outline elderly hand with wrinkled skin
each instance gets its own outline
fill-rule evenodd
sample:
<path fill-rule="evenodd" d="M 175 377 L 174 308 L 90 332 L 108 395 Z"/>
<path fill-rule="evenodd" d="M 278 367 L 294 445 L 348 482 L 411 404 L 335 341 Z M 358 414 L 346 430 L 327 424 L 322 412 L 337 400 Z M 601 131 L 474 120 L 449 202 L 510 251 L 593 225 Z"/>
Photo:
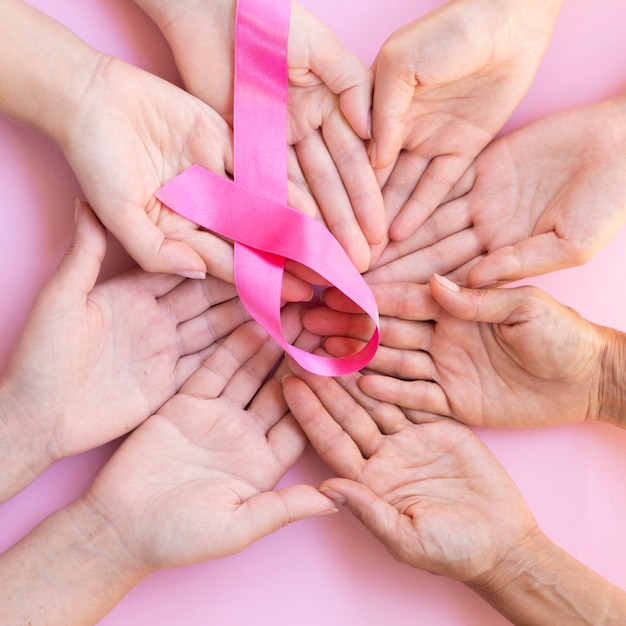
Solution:
<path fill-rule="evenodd" d="M 621 373 L 623 369 L 624 334 L 589 322 L 533 286 L 510 289 L 461 289 L 443 277 L 433 277 L 428 286 L 399 283 L 373 286 L 381 314 L 381 346 L 359 383 L 361 389 L 372 397 L 430 415 L 443 415 L 474 426 L 519 427 L 541 426 L 599 420 L 621 424 Z M 372 333 L 368 320 L 335 291 L 325 296 L 327 306 L 310 310 L 303 315 L 304 326 L 309 331 L 326 337 L 324 348 L 335 357 L 352 352 Z"/>
<path fill-rule="evenodd" d="M 427 416 L 370 398 L 360 390 L 360 373 L 336 379 L 315 376 L 291 364 L 295 375 L 282 380 L 285 397 L 293 413 L 322 459 L 338 475 L 322 482 L 320 491 L 352 512 L 399 562 L 462 581 L 515 625 L 542 626 L 548 623 L 595 624 L 600 615 L 603 623 L 620 626 L 626 614 L 626 593 L 606 580 L 551 542 L 538 526 L 516 485 L 490 451 L 468 427 L 446 418 Z"/>

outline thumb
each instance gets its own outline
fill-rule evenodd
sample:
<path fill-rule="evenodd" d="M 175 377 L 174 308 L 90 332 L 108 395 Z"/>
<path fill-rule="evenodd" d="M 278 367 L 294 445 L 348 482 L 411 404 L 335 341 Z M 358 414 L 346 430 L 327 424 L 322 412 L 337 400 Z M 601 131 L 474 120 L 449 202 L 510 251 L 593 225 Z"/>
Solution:
<path fill-rule="evenodd" d="M 88 204 L 77 200 L 75 210 L 75 229 L 73 238 L 53 277 L 50 282 L 87 294 L 93 289 L 99 274 L 107 245 L 107 237 L 105 229 L 93 212 Z"/>
<path fill-rule="evenodd" d="M 337 512 L 334 502 L 316 489 L 307 485 L 291 485 L 275 491 L 262 492 L 252 497 L 241 505 L 238 515 L 237 524 L 232 524 L 233 544 L 228 553 L 240 551 L 249 545 L 291 523 L 311 517 L 332 514 Z"/>
<path fill-rule="evenodd" d="M 307 66 L 332 92 L 339 96 L 341 111 L 359 137 L 369 139 L 369 113 L 371 104 L 372 74 L 356 55 L 346 49 L 338 37 L 321 21 L 299 5 L 294 5 L 289 45 L 290 55 L 290 66 L 293 62 L 300 71 Z"/>
<path fill-rule="evenodd" d="M 346 479 L 333 478 L 325 481 L 319 488 L 322 493 L 338 504 L 342 504 L 393 554 L 400 554 L 402 550 L 402 544 L 407 540 L 406 533 L 402 532 L 403 526 L 403 517 L 396 509 L 374 493 L 370 488 L 358 482 Z"/>
<path fill-rule="evenodd" d="M 492 288 L 488 289 L 468 288 L 461 287 L 444 277 L 435 274 L 431 278 L 429 283 L 432 295 L 446 311 L 458 319 L 470 321 L 511 325 L 528 321 L 533 315 L 533 306 L 537 301 L 537 297 L 540 290 L 534 287 L 528 286 L 513 288 Z"/>

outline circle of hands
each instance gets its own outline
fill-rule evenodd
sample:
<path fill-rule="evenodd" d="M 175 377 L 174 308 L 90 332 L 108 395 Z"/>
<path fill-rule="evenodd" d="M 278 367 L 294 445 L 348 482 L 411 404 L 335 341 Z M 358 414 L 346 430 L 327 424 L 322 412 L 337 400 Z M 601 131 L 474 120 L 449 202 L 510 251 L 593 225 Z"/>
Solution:
<path fill-rule="evenodd" d="M 338 503 L 346 504 L 401 562 L 477 584 L 496 573 L 511 546 L 541 534 L 519 491 L 470 426 L 527 427 L 598 419 L 602 403 L 595 390 L 603 387 L 601 365 L 611 331 L 590 323 L 535 288 L 482 288 L 584 263 L 624 225 L 626 113 L 621 100 L 606 101 L 553 115 L 505 135 L 497 135 L 529 87 L 548 44 L 559 3 L 513 7 L 508 15 L 482 0 L 452 1 L 397 31 L 384 43 L 371 68 L 366 68 L 320 21 L 294 4 L 289 49 L 289 203 L 326 224 L 371 286 L 380 308 L 381 346 L 366 371 L 336 379 L 313 376 L 287 359 L 240 305 L 233 282 L 231 245 L 160 205 L 153 192 L 194 162 L 226 176 L 232 171 L 232 74 L 234 1 L 175 3 L 136 0 L 159 25 L 173 52 L 186 90 L 102 54 L 91 66 L 92 78 L 60 141 L 90 203 L 78 205 L 73 245 L 36 302 L 4 378 L 1 404 L 16 416 L 40 460 L 0 495 L 6 500 L 51 463 L 130 433 L 79 502 L 119 536 L 119 559 L 146 574 L 156 569 L 222 557 L 295 520 L 335 512 Z M 286 337 L 300 346 L 339 357 L 356 351 L 371 334 L 368 318 L 332 287 L 324 292 L 321 306 L 308 307 L 311 288 L 294 267 L 283 286 Z M 318 489 L 304 484 L 274 488 L 310 442 L 335 474 Z M 106 226 L 142 267 L 96 285 L 106 246 Z M 129 167 L 118 168 L 120 154 Z"/>

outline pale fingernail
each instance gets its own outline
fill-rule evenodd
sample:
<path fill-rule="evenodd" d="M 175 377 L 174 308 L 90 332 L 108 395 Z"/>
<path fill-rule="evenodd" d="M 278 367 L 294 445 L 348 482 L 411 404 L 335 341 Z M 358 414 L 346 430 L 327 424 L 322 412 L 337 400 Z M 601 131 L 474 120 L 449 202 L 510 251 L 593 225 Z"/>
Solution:
<path fill-rule="evenodd" d="M 327 487 L 323 487 L 318 490 L 329 498 L 335 502 L 339 504 L 345 504 L 345 498 L 340 494 L 333 490 Z"/>
<path fill-rule="evenodd" d="M 456 292 L 460 291 L 460 287 L 455 283 L 448 279 L 440 275 L 434 273 L 434 277 L 438 284 L 447 289 Z"/>
<path fill-rule="evenodd" d="M 334 514 L 338 513 L 340 511 L 336 508 L 332 508 L 321 512 L 316 515 L 318 516 L 322 516 Z"/>
<path fill-rule="evenodd" d="M 372 140 L 370 148 L 370 162 L 371 166 L 375 168 L 376 167 L 377 149 L 376 142 Z"/>
<path fill-rule="evenodd" d="M 184 278 L 195 279 L 199 279 L 201 280 L 206 278 L 206 273 L 199 271 L 193 271 L 181 270 L 176 272 L 176 274 Z"/>

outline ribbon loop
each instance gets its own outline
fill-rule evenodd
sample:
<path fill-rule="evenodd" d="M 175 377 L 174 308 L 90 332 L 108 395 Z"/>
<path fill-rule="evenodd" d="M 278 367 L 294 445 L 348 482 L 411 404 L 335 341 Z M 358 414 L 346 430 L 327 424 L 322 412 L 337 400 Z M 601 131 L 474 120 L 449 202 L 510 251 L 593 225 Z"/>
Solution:
<path fill-rule="evenodd" d="M 192 166 L 156 192 L 157 198 L 172 209 L 192 221 L 235 242 L 235 278 L 240 298 L 250 313 L 285 350 L 304 368 L 316 374 L 334 376 L 347 374 L 363 368 L 373 358 L 379 343 L 378 313 L 373 294 L 336 239 L 321 224 L 287 205 L 287 47 L 290 13 L 290 0 L 238 0 L 236 23 L 234 118 L 235 170 L 233 182 L 197 165 Z M 286 342 L 280 316 L 282 282 L 286 257 L 307 266 L 339 289 L 375 321 L 376 328 L 368 343 L 356 354 L 339 358 L 311 354 Z"/>

